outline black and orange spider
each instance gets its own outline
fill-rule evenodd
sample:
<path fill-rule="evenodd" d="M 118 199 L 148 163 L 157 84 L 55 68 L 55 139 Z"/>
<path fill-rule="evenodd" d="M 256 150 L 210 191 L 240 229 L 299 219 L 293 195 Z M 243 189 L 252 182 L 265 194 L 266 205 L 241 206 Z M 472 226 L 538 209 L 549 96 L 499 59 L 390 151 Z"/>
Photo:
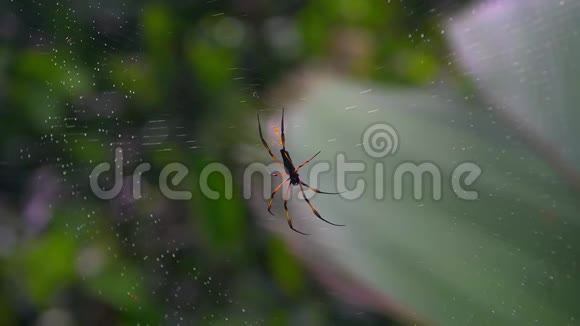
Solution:
<path fill-rule="evenodd" d="M 273 199 L 276 193 L 288 182 L 289 182 L 284 201 L 285 216 L 287 220 L 289 227 L 294 231 L 304 235 L 309 235 L 297 230 L 293 227 L 287 206 L 291 186 L 299 186 L 304 198 L 312 211 L 318 218 L 329 224 L 336 226 L 343 226 L 345 225 L 333 223 L 324 219 L 312 205 L 310 201 L 306 196 L 304 190 L 304 186 L 317 193 L 326 194 L 341 194 L 337 193 L 324 192 L 310 186 L 301 180 L 298 171 L 316 157 L 321 152 L 319 151 L 312 157 L 295 168 L 292 160 L 288 152 L 285 147 L 284 120 L 284 108 L 282 111 L 281 128 L 280 141 L 282 148 L 280 151 L 282 158 L 282 162 L 274 155 L 263 137 L 259 116 L 257 114 L 259 133 L 263 146 L 265 147 L 272 159 L 284 169 L 286 173 L 272 173 L 273 176 L 279 176 L 283 177 L 288 176 L 288 178 L 278 185 L 271 194 L 268 206 L 268 212 L 273 215 L 274 215 L 271 211 Z"/>

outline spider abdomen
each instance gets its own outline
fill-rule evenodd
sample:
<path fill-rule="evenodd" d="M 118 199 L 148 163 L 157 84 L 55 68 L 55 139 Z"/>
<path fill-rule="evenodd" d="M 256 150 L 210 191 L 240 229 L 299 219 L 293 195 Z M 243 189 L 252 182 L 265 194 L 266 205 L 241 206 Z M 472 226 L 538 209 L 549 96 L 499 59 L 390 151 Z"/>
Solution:
<path fill-rule="evenodd" d="M 290 183 L 293 185 L 297 185 L 300 184 L 300 180 L 299 175 L 296 170 L 288 152 L 284 149 L 281 149 L 280 151 L 283 160 L 283 164 L 285 169 L 288 174 L 290 179 Z"/>

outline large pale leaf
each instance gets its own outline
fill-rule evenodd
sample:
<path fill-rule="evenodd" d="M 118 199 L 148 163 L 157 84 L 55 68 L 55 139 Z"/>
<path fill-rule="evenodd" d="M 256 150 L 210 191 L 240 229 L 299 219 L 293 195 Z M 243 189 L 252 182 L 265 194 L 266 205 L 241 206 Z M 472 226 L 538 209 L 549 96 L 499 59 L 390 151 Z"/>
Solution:
<path fill-rule="evenodd" d="M 314 217 L 303 200 L 294 199 L 290 207 L 296 228 L 313 234 L 307 238 L 288 230 L 280 207 L 275 207 L 279 219 L 267 219 L 266 201 L 258 196 L 252 203 L 266 224 L 288 234 L 289 241 L 298 245 L 298 253 L 316 264 L 330 264 L 395 300 L 413 319 L 430 320 L 444 324 L 529 324 L 537 321 L 543 324 L 564 324 L 575 320 L 575 299 L 580 288 L 576 276 L 579 241 L 576 235 L 580 229 L 580 202 L 569 186 L 548 164 L 522 143 L 511 129 L 500 124 L 492 113 L 441 88 L 425 90 L 382 90 L 377 86 L 323 79 L 309 85 L 311 90 L 302 103 L 292 105 L 287 116 L 287 146 L 295 161 L 305 160 L 320 148 L 324 151 L 316 160 L 334 162 L 337 153 L 344 153 L 349 161 L 365 162 L 366 172 L 348 176 L 351 187 L 356 177 L 364 178 L 368 188 L 361 199 L 347 200 L 337 196 L 316 195 L 312 201 L 325 218 L 348 225 L 341 228 L 328 225 Z M 393 200 L 393 175 L 397 166 L 406 162 L 428 162 L 437 164 L 443 175 L 443 198 L 438 201 L 431 199 L 431 183 L 427 182 L 424 200 L 413 200 L 411 179 L 405 179 L 403 200 Z M 360 145 L 365 128 L 378 122 L 387 122 L 397 130 L 400 143 L 397 153 L 378 160 L 368 156 Z M 451 173 L 460 162 L 473 162 L 482 168 L 483 173 L 473 188 L 479 191 L 480 199 L 472 201 L 459 200 L 451 188 Z M 373 168 L 379 161 L 385 165 L 385 198 L 377 201 L 373 188 L 376 181 Z M 335 190 L 336 164 L 332 163 L 332 172 L 321 177 L 319 186 L 325 190 Z M 268 128 L 280 122 L 277 114 L 267 124 Z"/>
<path fill-rule="evenodd" d="M 549 159 L 567 166 L 578 176 L 580 164 L 580 151 L 576 145 L 580 135 L 580 111 L 577 106 L 580 101 L 580 65 L 578 58 L 580 51 L 580 36 L 578 32 L 580 17 L 580 2 L 567 0 L 487 0 L 458 17 L 449 21 L 448 35 L 458 60 L 468 75 L 487 98 L 490 104 L 510 118 L 514 127 L 534 138 L 545 151 L 554 153 Z"/>
<path fill-rule="evenodd" d="M 444 324 L 564 325 L 578 323 L 577 301 L 580 291 L 578 260 L 580 249 L 580 204 L 577 180 L 580 153 L 577 149 L 579 113 L 575 108 L 579 83 L 577 58 L 580 48 L 577 30 L 580 5 L 573 1 L 484 1 L 483 3 L 450 21 L 449 32 L 455 55 L 481 94 L 475 96 L 462 94 L 452 83 L 441 81 L 431 89 L 392 89 L 334 78 L 319 78 L 304 85 L 308 91 L 288 107 L 287 127 L 288 148 L 295 161 L 305 160 L 319 149 L 324 151 L 316 160 L 333 162 L 338 153 L 344 153 L 349 160 L 366 163 L 366 172 L 346 178 L 353 186 L 356 176 L 365 180 L 368 190 L 358 200 L 347 200 L 337 196 L 315 195 L 313 203 L 326 219 L 347 224 L 344 228 L 330 226 L 315 218 L 304 201 L 294 198 L 290 207 L 296 228 L 313 234 L 306 238 L 288 230 L 283 217 L 272 219 L 265 212 L 266 200 L 256 197 L 250 202 L 265 224 L 283 233 L 298 254 L 305 259 L 324 280 L 339 274 L 377 291 L 397 304 L 395 310 L 412 319 Z M 393 200 L 393 176 L 396 168 L 406 162 L 436 164 L 443 175 L 443 200 L 429 200 L 430 191 L 426 190 L 426 199 L 413 200 L 410 179 L 405 180 L 405 198 Z M 387 122 L 397 130 L 400 146 L 397 153 L 378 160 L 365 154 L 362 137 L 366 128 L 378 122 Z M 473 188 L 479 192 L 479 199 L 472 201 L 460 200 L 452 190 L 450 174 L 460 162 L 473 162 L 484 171 Z M 385 164 L 385 199 L 375 199 L 373 188 L 377 178 L 373 170 L 377 163 Z M 337 167 L 333 164 L 332 172 L 313 182 L 325 190 L 335 190 Z M 280 121 L 275 114 L 266 124 L 269 130 Z M 278 206 L 274 210 L 281 217 L 283 210 Z"/>

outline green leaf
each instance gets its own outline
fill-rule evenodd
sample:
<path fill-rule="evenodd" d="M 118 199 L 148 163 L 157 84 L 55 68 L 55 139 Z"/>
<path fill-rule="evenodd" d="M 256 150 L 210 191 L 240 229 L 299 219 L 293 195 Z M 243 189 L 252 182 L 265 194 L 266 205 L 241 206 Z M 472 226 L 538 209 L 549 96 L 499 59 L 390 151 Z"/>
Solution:
<path fill-rule="evenodd" d="M 540 139 L 554 161 L 561 159 L 578 175 L 580 163 L 580 152 L 576 143 L 580 136 L 578 126 L 580 122 L 579 100 L 580 68 L 577 57 L 580 50 L 580 39 L 577 32 L 580 19 L 580 5 L 574 1 L 512 1 L 484 1 L 478 6 L 459 16 L 450 23 L 448 35 L 460 63 L 493 107 L 512 120 L 514 127 L 536 139 Z"/>
<path fill-rule="evenodd" d="M 35 303 L 41 305 L 48 305 L 53 296 L 75 279 L 74 262 L 76 255 L 76 250 L 74 241 L 65 235 L 54 233 L 45 236 L 35 241 L 29 243 L 21 252 L 21 256 L 17 261 L 17 268 L 19 275 L 22 279 L 28 294 Z"/>
<path fill-rule="evenodd" d="M 519 140 L 513 130 L 500 124 L 492 111 L 445 88 L 422 90 L 393 89 L 385 90 L 378 85 L 323 79 L 309 83 L 305 101 L 287 109 L 287 149 L 298 164 L 319 150 L 324 150 L 316 160 L 330 162 L 331 172 L 321 175 L 319 180 L 310 180 L 308 170 L 301 171 L 301 176 L 309 183 L 327 191 L 336 191 L 337 155 L 343 153 L 349 162 L 364 162 L 366 172 L 350 174 L 345 179 L 351 189 L 357 178 L 366 181 L 366 189 L 361 199 L 349 200 L 337 196 L 317 195 L 311 201 L 325 219 L 348 225 L 342 228 L 328 225 L 314 216 L 305 202 L 295 197 L 289 206 L 296 227 L 313 235 L 304 237 L 290 231 L 282 217 L 268 224 L 285 233 L 292 242 L 301 243 L 302 255 L 321 269 L 339 268 L 406 307 L 414 318 L 431 320 L 439 324 L 566 324 L 577 318 L 575 304 L 580 283 L 575 276 L 577 272 L 576 258 L 580 252 L 580 241 L 576 235 L 580 230 L 580 203 L 578 196 L 551 166 Z M 393 199 L 396 171 L 401 165 L 409 162 L 417 164 L 429 162 L 437 167 L 442 177 L 442 200 L 432 200 L 433 181 L 426 177 L 421 200 L 413 199 L 411 178 L 403 179 L 403 199 Z M 362 138 L 367 127 L 384 122 L 390 124 L 398 133 L 398 152 L 376 160 L 365 153 Z M 479 199 L 472 201 L 460 200 L 452 189 L 451 174 L 461 162 L 473 162 L 484 170 L 477 182 L 468 188 L 479 192 Z M 378 181 L 374 170 L 378 163 L 383 164 L 385 191 L 384 199 L 377 199 L 374 187 Z M 266 222 L 266 199 L 254 198 L 256 209 Z M 274 116 L 265 126 L 278 125 L 280 117 Z M 260 151 L 259 158 L 268 157 Z"/>

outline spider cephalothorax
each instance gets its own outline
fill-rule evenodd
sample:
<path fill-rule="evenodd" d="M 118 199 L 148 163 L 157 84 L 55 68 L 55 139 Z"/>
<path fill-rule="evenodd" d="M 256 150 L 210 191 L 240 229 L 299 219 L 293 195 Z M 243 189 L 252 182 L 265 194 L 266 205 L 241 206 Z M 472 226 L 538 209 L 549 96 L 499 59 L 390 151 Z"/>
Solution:
<path fill-rule="evenodd" d="M 258 119 L 259 134 L 262 143 L 274 161 L 282 167 L 286 173 L 273 173 L 272 175 L 277 176 L 288 177 L 273 190 L 268 205 L 268 212 L 273 215 L 271 209 L 274 196 L 288 181 L 289 183 L 284 202 L 285 215 L 289 226 L 293 231 L 306 235 L 307 234 L 297 230 L 293 227 L 287 206 L 291 186 L 299 186 L 304 198 L 314 214 L 320 219 L 332 225 L 339 226 L 344 226 L 344 225 L 332 223 L 321 217 L 317 210 L 313 207 L 310 201 L 306 196 L 304 190 L 304 186 L 317 193 L 328 194 L 340 194 L 336 193 L 324 192 L 310 186 L 301 180 L 298 171 L 316 157 L 321 152 L 319 151 L 309 159 L 295 168 L 292 160 L 285 146 L 284 121 L 284 108 L 282 112 L 280 141 L 282 148 L 280 151 L 282 158 L 282 162 L 274 155 L 265 140 L 263 136 L 259 116 Z"/>

